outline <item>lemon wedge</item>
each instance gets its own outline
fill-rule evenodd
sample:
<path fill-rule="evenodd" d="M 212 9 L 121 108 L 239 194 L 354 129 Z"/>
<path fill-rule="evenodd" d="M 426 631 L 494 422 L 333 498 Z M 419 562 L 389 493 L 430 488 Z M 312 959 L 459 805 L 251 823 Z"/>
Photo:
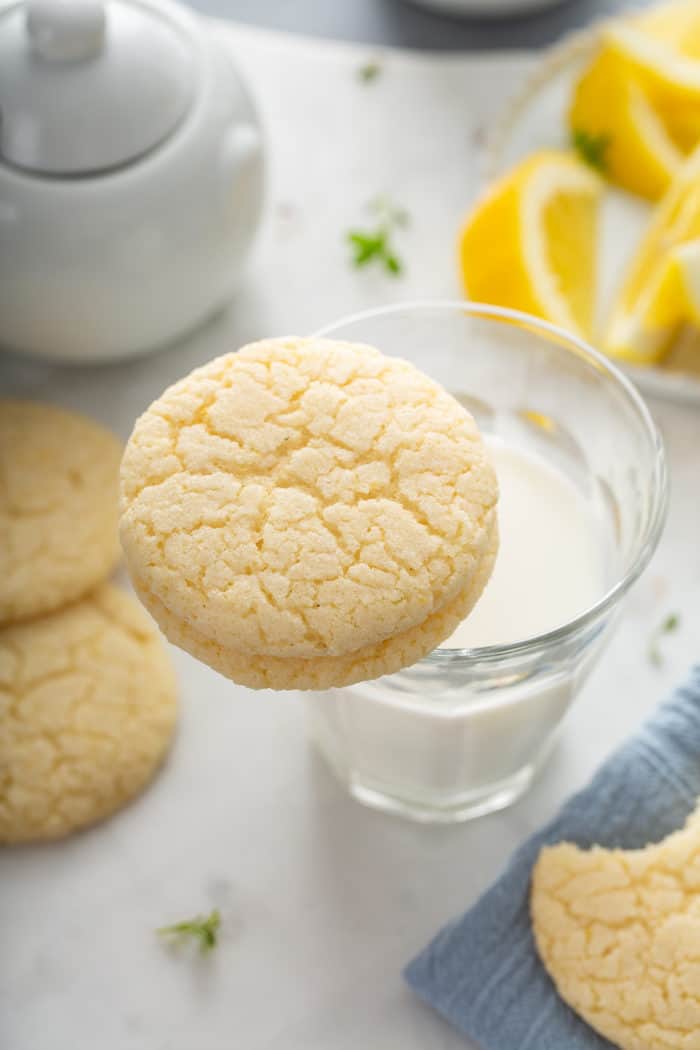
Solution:
<path fill-rule="evenodd" d="M 641 91 L 674 144 L 683 153 L 689 153 L 700 140 L 700 5 L 696 1 L 692 5 L 673 4 L 633 21 L 612 24 L 604 34 L 605 48 Z"/>
<path fill-rule="evenodd" d="M 642 12 L 626 20 L 627 24 L 636 28 L 652 39 L 670 46 L 677 54 L 694 59 L 700 59 L 700 6 L 697 0 L 675 0 Z"/>
<path fill-rule="evenodd" d="M 660 198 L 667 189 L 683 163 L 683 152 L 650 102 L 625 53 L 617 46 L 605 41 L 575 87 L 568 116 L 572 134 L 605 144 L 603 160 L 605 174 L 614 182 L 633 193 L 654 200 Z"/>
<path fill-rule="evenodd" d="M 467 296 L 473 300 L 519 309 L 549 320 L 579 335 L 589 335 L 594 303 L 598 211 L 603 180 L 571 154 L 554 151 L 543 151 L 530 156 L 492 186 L 478 202 L 462 229 L 459 244 L 462 279 Z"/>
<path fill-rule="evenodd" d="M 608 353 L 637 364 L 652 364 L 662 359 L 671 347 L 684 323 L 700 324 L 700 149 L 687 162 L 678 178 L 655 210 L 613 310 L 604 342 Z"/>

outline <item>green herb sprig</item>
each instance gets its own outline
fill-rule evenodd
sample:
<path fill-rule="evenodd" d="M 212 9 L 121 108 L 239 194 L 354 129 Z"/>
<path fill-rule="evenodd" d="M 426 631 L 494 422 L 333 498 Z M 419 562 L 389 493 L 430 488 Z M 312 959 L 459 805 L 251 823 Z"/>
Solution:
<path fill-rule="evenodd" d="M 370 84 L 379 78 L 382 72 L 382 66 L 377 60 L 367 62 L 358 68 L 357 73 L 358 80 L 365 84 Z"/>
<path fill-rule="evenodd" d="M 161 927 L 156 930 L 158 935 L 179 942 L 189 940 L 198 941 L 200 952 L 205 955 L 217 945 L 218 933 L 221 923 L 219 910 L 215 909 L 207 916 L 199 916 L 167 926 Z"/>
<path fill-rule="evenodd" d="M 601 174 L 605 174 L 607 170 L 607 162 L 606 155 L 611 142 L 610 136 L 604 133 L 598 135 L 592 134 L 582 129 L 575 129 L 572 134 L 572 143 L 582 160 Z"/>
<path fill-rule="evenodd" d="M 678 613 L 671 613 L 665 617 L 663 621 L 655 628 L 651 636 L 648 649 L 648 656 L 650 661 L 654 666 L 658 667 L 662 666 L 664 660 L 660 645 L 661 639 L 665 636 L 674 632 L 679 628 L 681 620 Z"/>
<path fill-rule="evenodd" d="M 408 225 L 410 216 L 406 210 L 393 204 L 387 197 L 381 196 L 369 203 L 368 208 L 376 217 L 377 225 L 370 230 L 351 229 L 347 234 L 347 239 L 353 250 L 352 262 L 355 267 L 359 268 L 375 262 L 382 266 L 391 276 L 397 276 L 403 271 L 403 263 L 396 251 L 392 241 L 395 231 Z"/>

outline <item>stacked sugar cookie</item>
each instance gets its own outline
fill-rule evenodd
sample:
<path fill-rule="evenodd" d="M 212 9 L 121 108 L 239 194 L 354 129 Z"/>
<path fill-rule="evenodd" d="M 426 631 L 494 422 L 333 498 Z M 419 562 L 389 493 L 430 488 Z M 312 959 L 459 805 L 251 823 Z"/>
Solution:
<path fill-rule="evenodd" d="M 174 730 L 176 710 L 174 674 L 154 625 L 133 598 L 106 581 L 118 561 L 117 499 L 120 444 L 113 435 L 87 418 L 45 404 L 0 400 L 0 842 L 9 843 L 59 837 L 104 817 L 131 798 L 148 782 L 164 755 Z"/>
<path fill-rule="evenodd" d="M 367 346 L 317 339 L 269 339 L 216 359 L 169 388 L 137 421 L 123 457 L 121 479 L 121 538 L 135 589 L 169 639 L 230 678 L 252 688 L 327 689 L 394 672 L 426 655 L 451 633 L 477 601 L 491 573 L 497 550 L 497 481 L 474 419 L 453 397 L 411 364 Z"/>

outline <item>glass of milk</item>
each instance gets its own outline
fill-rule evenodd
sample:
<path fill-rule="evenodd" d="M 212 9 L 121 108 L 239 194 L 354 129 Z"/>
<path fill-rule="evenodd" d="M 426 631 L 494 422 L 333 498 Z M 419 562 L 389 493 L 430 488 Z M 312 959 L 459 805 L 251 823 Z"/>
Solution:
<path fill-rule="evenodd" d="M 413 666 L 395 674 L 342 689 L 306 694 L 311 734 L 321 752 L 355 798 L 367 804 L 424 821 L 455 822 L 507 807 L 526 790 L 551 746 L 556 731 L 610 633 L 623 596 L 648 563 L 662 531 L 667 503 L 667 478 L 662 442 L 646 406 L 635 389 L 610 362 L 579 340 L 542 321 L 504 309 L 468 303 L 415 303 L 370 312 L 344 320 L 320 334 L 367 344 L 408 359 L 441 383 L 472 412 L 490 449 L 501 488 L 499 505 L 500 547 L 493 575 L 473 612 L 439 648 Z"/>

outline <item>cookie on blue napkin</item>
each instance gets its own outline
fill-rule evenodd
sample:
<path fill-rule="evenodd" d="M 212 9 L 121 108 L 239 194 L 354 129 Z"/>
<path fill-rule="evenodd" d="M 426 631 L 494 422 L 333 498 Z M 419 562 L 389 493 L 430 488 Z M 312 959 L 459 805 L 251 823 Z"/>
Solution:
<path fill-rule="evenodd" d="M 659 842 L 682 827 L 700 796 L 700 665 L 695 667 L 686 683 L 661 705 L 645 725 L 603 764 L 588 787 L 573 797 L 550 824 L 524 843 L 513 856 L 500 878 L 463 917 L 446 927 L 408 967 L 405 976 L 413 989 L 464 1033 L 488 1050 L 605 1050 L 613 1045 L 591 1028 L 559 996 L 538 955 L 530 922 L 530 890 L 533 867 L 543 847 L 566 841 L 586 850 L 596 845 L 615 850 L 641 850 L 651 842 Z M 636 1046 L 654 1047 L 651 1029 Z"/>

